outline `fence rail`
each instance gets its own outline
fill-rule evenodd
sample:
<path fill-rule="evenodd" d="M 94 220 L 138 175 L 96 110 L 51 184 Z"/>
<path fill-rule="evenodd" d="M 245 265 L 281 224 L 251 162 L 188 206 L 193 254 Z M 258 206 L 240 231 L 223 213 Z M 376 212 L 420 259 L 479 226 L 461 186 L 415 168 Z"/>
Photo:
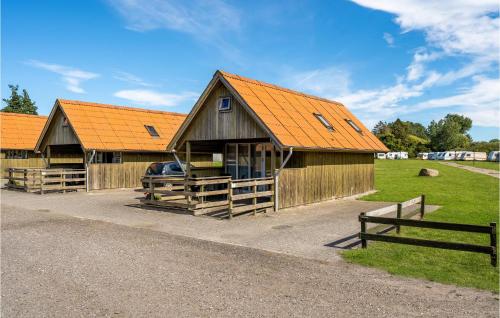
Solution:
<path fill-rule="evenodd" d="M 37 192 L 41 194 L 48 192 L 62 192 L 86 189 L 86 171 L 82 169 L 50 169 L 28 168 L 8 168 L 6 170 L 8 174 L 8 182 L 6 186 L 11 189 L 15 189 L 30 192 Z"/>
<path fill-rule="evenodd" d="M 406 219 L 401 218 L 401 207 L 406 205 L 400 202 L 397 206 L 398 214 L 396 218 L 374 216 L 367 213 L 361 213 L 359 216 L 361 230 L 359 234 L 361 241 L 362 248 L 367 248 L 368 240 L 411 245 L 435 248 L 482 253 L 490 255 L 491 262 L 492 266 L 497 266 L 497 252 L 496 223 L 492 223 L 488 226 L 440 222 Z M 440 241 L 385 235 L 378 232 L 374 233 L 373 229 L 367 230 L 367 223 L 372 223 L 384 225 L 390 225 L 396 228 L 398 233 L 401 226 L 465 232 L 489 234 L 490 238 L 490 245 L 481 245 L 453 242 Z"/>
<path fill-rule="evenodd" d="M 187 210 L 194 215 L 199 215 L 222 211 L 227 212 L 227 216 L 231 219 L 234 215 L 246 212 L 253 211 L 254 214 L 258 211 L 270 208 L 274 205 L 274 178 L 262 178 L 238 180 L 233 180 L 228 176 L 188 178 L 180 177 L 150 176 L 144 176 L 142 180 L 144 187 L 144 191 L 149 195 L 140 201 L 144 204 L 151 205 L 167 208 L 174 208 Z"/>

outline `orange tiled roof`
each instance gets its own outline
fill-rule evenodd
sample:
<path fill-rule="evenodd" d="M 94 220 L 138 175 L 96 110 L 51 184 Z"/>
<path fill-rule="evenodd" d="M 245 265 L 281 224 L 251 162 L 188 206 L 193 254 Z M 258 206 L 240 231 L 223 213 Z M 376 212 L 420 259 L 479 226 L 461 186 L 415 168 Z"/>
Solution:
<path fill-rule="evenodd" d="M 0 141 L 0 149 L 27 150 L 34 150 L 36 144 L 40 134 L 46 122 L 47 118 L 46 116 L 42 116 L 22 114 L 1 112 L 0 115 L 1 136 Z"/>
<path fill-rule="evenodd" d="M 224 79 L 228 82 L 275 136 L 283 146 L 303 148 L 342 149 L 365 151 L 389 151 L 381 141 L 376 137 L 344 106 L 340 103 L 302 93 L 277 86 L 228 73 L 222 71 L 218 71 Z M 321 114 L 334 127 L 335 131 L 331 132 L 314 116 L 315 112 Z M 356 132 L 345 120 L 350 119 L 361 129 L 361 133 Z"/>
<path fill-rule="evenodd" d="M 57 99 L 57 101 L 66 115 L 77 136 L 85 149 L 91 149 L 109 151 L 165 151 L 166 147 L 184 120 L 187 115 L 171 112 L 157 111 L 135 108 L 68 100 Z M 160 137 L 152 137 L 146 129 L 144 125 L 153 126 L 158 133 Z"/>

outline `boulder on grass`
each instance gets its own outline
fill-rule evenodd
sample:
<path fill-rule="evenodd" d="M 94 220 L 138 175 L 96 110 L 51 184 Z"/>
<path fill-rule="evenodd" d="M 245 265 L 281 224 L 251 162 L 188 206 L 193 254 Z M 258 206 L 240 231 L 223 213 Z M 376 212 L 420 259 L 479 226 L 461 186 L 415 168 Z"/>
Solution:
<path fill-rule="evenodd" d="M 439 175 L 439 171 L 435 169 L 432 169 L 424 168 L 420 170 L 419 175 L 420 176 L 426 176 L 435 177 Z"/>

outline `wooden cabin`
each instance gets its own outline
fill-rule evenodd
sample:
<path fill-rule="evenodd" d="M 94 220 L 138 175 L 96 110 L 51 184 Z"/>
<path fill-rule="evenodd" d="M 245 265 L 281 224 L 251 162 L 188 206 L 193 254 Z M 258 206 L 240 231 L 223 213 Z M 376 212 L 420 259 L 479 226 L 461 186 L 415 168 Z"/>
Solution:
<path fill-rule="evenodd" d="M 141 178 L 150 164 L 154 162 L 175 160 L 173 155 L 165 150 L 169 142 L 187 115 L 176 113 L 110 105 L 58 99 L 53 108 L 36 144 L 35 150 L 41 152 L 46 159 L 48 168 L 60 168 L 87 169 L 87 190 L 93 190 L 119 188 L 132 188 L 141 186 Z"/>
<path fill-rule="evenodd" d="M 23 114 L 0 112 L 1 133 L 0 140 L 0 166 L 2 173 L 2 178 L 6 176 L 6 168 L 45 168 L 45 163 L 42 157 L 34 151 L 37 140 L 47 120 L 47 116 L 42 116 Z"/>
<path fill-rule="evenodd" d="M 222 158 L 223 163 L 217 172 L 218 175 L 228 175 L 235 180 L 275 176 L 275 209 L 284 208 L 360 194 L 374 189 L 374 153 L 389 151 L 343 104 L 221 71 L 217 71 L 199 99 L 168 145 L 167 150 L 173 152 L 184 153 L 186 162 L 191 162 L 191 153 L 198 152 L 211 153 Z M 192 176 L 188 163 L 187 175 Z"/>

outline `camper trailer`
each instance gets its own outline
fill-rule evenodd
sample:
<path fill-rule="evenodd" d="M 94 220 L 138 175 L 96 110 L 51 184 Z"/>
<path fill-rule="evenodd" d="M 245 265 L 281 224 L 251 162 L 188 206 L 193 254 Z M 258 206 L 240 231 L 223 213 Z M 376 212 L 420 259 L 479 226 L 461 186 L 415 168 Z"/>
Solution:
<path fill-rule="evenodd" d="M 454 151 L 447 151 L 443 153 L 441 161 L 442 160 L 455 160 L 456 158 L 456 152 Z"/>
<path fill-rule="evenodd" d="M 386 159 L 386 154 L 384 153 L 376 153 L 376 154 L 375 158 L 378 159 Z"/>
<path fill-rule="evenodd" d="M 386 159 L 394 160 L 395 158 L 396 153 L 394 152 L 390 152 L 386 154 Z"/>
<path fill-rule="evenodd" d="M 417 154 L 417 158 L 423 160 L 428 160 L 429 153 L 423 152 L 424 153 L 419 153 Z"/>
<path fill-rule="evenodd" d="M 430 152 L 428 155 L 428 160 L 436 160 L 437 153 L 435 152 Z"/>
<path fill-rule="evenodd" d="M 488 161 L 499 162 L 500 160 L 500 151 L 491 151 L 488 155 L 487 161 L 488 159 Z"/>
<path fill-rule="evenodd" d="M 461 157 L 460 161 L 461 160 L 466 161 L 483 161 L 487 160 L 487 156 L 485 152 L 465 152 Z"/>
<path fill-rule="evenodd" d="M 395 159 L 401 159 L 399 160 L 408 159 L 408 153 L 406 152 L 396 152 L 395 155 Z"/>
<path fill-rule="evenodd" d="M 455 159 L 453 160 L 460 160 L 460 159 L 466 151 L 456 151 L 455 154 Z"/>

